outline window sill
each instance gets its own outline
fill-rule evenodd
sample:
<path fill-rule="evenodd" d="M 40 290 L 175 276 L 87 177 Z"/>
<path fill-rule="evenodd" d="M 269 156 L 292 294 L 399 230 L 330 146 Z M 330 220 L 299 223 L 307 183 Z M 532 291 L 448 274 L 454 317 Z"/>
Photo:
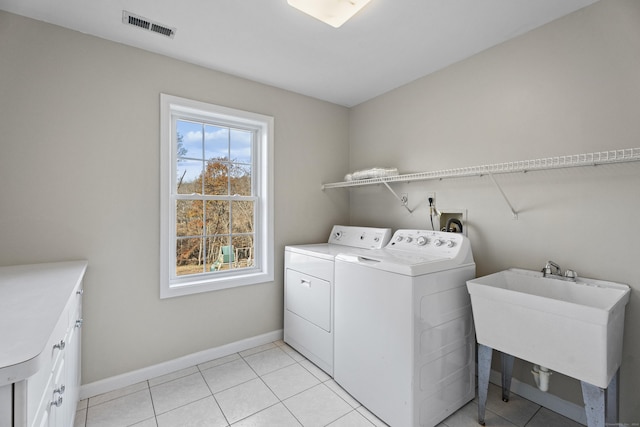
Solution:
<path fill-rule="evenodd" d="M 246 286 L 271 282 L 274 280 L 273 274 L 266 273 L 258 270 L 250 270 L 245 274 L 239 274 L 235 272 L 231 275 L 222 275 L 214 277 L 190 277 L 182 279 L 178 279 L 168 283 L 164 283 L 161 289 L 160 299 L 189 295 L 198 293 L 215 291 L 229 289 L 242 286 Z"/>

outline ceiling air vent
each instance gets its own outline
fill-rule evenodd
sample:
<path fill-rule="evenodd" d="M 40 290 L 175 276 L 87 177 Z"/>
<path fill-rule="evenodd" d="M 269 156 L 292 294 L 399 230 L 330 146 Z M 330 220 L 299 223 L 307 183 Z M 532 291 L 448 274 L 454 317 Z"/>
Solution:
<path fill-rule="evenodd" d="M 152 21 L 144 17 L 137 15 L 131 13 L 123 10 L 123 17 L 122 19 L 123 23 L 141 28 L 145 30 L 157 33 L 166 36 L 170 38 L 174 38 L 176 29 Z"/>

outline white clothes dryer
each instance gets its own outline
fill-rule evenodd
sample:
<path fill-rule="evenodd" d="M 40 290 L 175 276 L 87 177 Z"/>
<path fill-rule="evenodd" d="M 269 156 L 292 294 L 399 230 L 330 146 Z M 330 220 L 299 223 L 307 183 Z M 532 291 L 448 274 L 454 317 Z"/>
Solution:
<path fill-rule="evenodd" d="M 475 265 L 468 239 L 463 234 L 418 230 L 398 230 L 384 249 L 372 251 L 367 255 L 339 254 L 335 261 L 335 349 L 334 378 L 346 391 L 377 416 L 391 426 L 434 426 L 474 398 L 475 392 L 475 341 L 470 301 L 465 282 L 475 277 Z"/>
<path fill-rule="evenodd" d="M 380 249 L 388 243 L 391 237 L 391 229 L 335 225 L 332 230 L 327 243 L 304 245 L 291 245 L 285 247 L 285 272 L 284 311 L 284 341 L 290 345 L 331 376 L 333 376 L 334 352 L 334 259 L 340 253 L 360 254 L 365 255 L 373 249 Z"/>

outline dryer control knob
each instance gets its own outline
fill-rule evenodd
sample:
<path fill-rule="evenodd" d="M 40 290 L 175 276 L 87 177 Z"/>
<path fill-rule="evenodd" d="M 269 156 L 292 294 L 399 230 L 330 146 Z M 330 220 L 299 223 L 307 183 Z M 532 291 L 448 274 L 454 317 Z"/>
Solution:
<path fill-rule="evenodd" d="M 407 243 L 409 243 L 413 241 L 413 238 L 411 237 L 407 237 L 406 240 Z"/>
<path fill-rule="evenodd" d="M 400 235 L 399 235 L 396 237 L 396 241 L 399 242 L 403 240 L 403 237 Z"/>
<path fill-rule="evenodd" d="M 456 243 L 452 240 L 448 240 L 447 243 L 447 247 L 453 247 L 455 244 Z"/>
<path fill-rule="evenodd" d="M 436 246 L 440 246 L 445 242 L 441 241 L 443 240 L 437 239 L 434 241 L 434 245 Z"/>
<path fill-rule="evenodd" d="M 427 242 L 428 241 L 426 237 L 422 236 L 421 236 L 417 238 L 417 244 L 420 246 L 424 246 Z"/>

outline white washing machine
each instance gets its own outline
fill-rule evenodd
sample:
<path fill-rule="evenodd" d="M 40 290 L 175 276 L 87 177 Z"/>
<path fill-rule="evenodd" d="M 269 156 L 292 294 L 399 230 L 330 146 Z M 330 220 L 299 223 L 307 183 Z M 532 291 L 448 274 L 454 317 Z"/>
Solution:
<path fill-rule="evenodd" d="M 284 336 L 284 341 L 290 345 L 330 375 L 333 376 L 334 354 L 334 259 L 340 252 L 365 255 L 373 249 L 379 249 L 385 246 L 391 237 L 391 228 L 356 227 L 335 225 L 327 243 L 285 246 Z"/>
<path fill-rule="evenodd" d="M 475 392 L 475 341 L 470 301 L 465 282 L 475 277 L 475 265 L 468 239 L 463 234 L 417 230 L 398 230 L 384 249 L 372 251 L 368 255 L 340 254 L 335 259 L 335 302 L 334 379 L 359 402 L 385 422 L 393 427 L 420 426 L 434 426 L 474 398 Z"/>

